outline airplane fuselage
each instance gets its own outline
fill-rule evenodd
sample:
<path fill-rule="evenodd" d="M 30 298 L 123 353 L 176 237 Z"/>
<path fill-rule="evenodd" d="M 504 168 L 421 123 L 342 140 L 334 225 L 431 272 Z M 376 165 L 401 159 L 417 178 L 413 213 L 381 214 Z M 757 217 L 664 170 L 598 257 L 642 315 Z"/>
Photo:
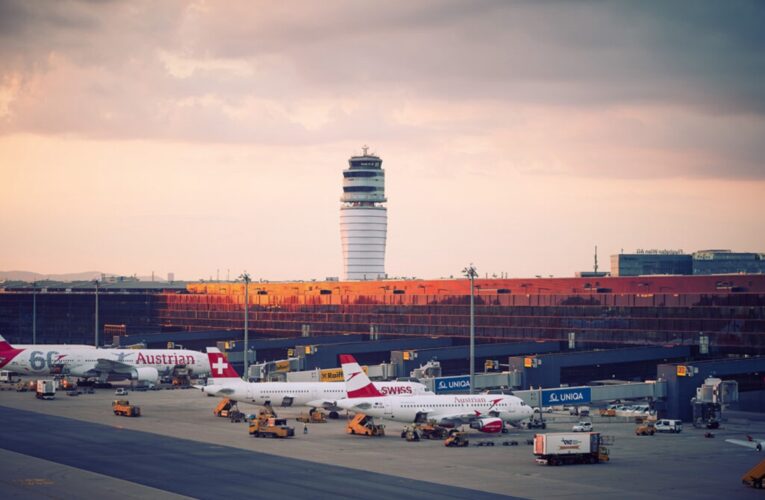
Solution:
<path fill-rule="evenodd" d="M 240 402 L 262 405 L 268 403 L 273 405 L 286 406 L 294 405 L 302 406 L 318 400 L 335 401 L 346 397 L 345 383 L 341 382 L 272 382 L 250 383 L 236 380 L 224 383 L 216 381 L 209 385 L 202 388 L 204 393 L 216 396 L 224 396 Z M 375 385 L 382 394 L 401 395 L 404 399 L 409 395 L 428 393 L 425 386 L 414 382 L 376 382 Z"/>
<path fill-rule="evenodd" d="M 456 419 L 460 416 L 477 418 L 490 417 L 500 418 L 506 422 L 516 423 L 529 418 L 534 411 L 521 400 L 514 396 L 476 395 L 421 395 L 410 397 L 379 397 L 357 398 L 348 399 L 338 402 L 338 406 L 343 408 L 362 412 L 373 417 L 408 423 L 414 422 L 419 419 L 435 420 L 438 422 Z"/>
<path fill-rule="evenodd" d="M 1 368 L 22 374 L 33 375 L 44 375 L 54 373 L 62 373 L 82 377 L 97 376 L 104 367 L 104 361 L 122 365 L 119 369 L 105 370 L 128 375 L 134 370 L 147 368 L 156 370 L 159 375 L 170 375 L 177 366 L 184 366 L 196 375 L 204 375 L 209 373 L 209 365 L 206 354 L 189 350 L 163 349 L 98 349 L 88 346 L 34 345 L 14 348 L 19 351 Z"/>

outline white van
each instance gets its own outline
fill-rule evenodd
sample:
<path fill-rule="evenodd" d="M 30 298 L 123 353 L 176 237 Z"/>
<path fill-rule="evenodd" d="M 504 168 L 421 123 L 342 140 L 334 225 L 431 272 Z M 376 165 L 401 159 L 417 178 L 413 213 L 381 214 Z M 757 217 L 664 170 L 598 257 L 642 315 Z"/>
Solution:
<path fill-rule="evenodd" d="M 655 426 L 656 432 L 667 432 L 678 433 L 682 431 L 682 421 L 678 420 L 666 419 L 661 419 L 656 422 Z"/>

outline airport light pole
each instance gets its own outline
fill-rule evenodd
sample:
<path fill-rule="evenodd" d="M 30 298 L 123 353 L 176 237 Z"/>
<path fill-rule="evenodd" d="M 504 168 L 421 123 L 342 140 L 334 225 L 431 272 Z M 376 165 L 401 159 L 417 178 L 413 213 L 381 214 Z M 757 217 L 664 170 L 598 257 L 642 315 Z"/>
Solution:
<path fill-rule="evenodd" d="M 98 349 L 99 331 L 99 280 L 94 280 L 95 288 L 95 310 L 94 333 L 94 346 Z"/>
<path fill-rule="evenodd" d="M 244 346 L 243 350 L 244 364 L 243 376 L 245 381 L 249 379 L 248 374 L 248 319 L 249 301 L 248 290 L 251 279 L 248 273 L 246 271 L 239 277 L 245 282 L 245 291 L 244 324 Z"/>
<path fill-rule="evenodd" d="M 32 291 L 33 297 L 32 326 L 33 342 L 36 346 L 36 300 L 37 284 L 35 281 L 33 284 L 33 293 Z"/>
<path fill-rule="evenodd" d="M 477 274 L 476 268 L 471 264 L 463 270 L 463 274 L 470 280 L 470 341 L 469 345 L 470 369 L 470 394 L 475 394 L 475 315 L 474 292 L 474 281 Z"/>

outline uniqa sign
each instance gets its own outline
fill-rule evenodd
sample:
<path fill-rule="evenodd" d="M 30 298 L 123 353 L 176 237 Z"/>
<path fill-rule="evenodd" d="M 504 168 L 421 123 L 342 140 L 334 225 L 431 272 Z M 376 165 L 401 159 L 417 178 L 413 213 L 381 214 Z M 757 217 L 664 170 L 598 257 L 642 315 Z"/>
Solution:
<path fill-rule="evenodd" d="M 455 377 L 440 377 L 435 379 L 435 393 L 460 392 L 469 392 L 470 388 L 470 376 L 457 376 Z"/>
<path fill-rule="evenodd" d="M 591 387 L 580 387 L 578 388 L 550 389 L 542 391 L 542 406 L 549 406 L 569 404 L 585 404 L 591 401 Z"/>

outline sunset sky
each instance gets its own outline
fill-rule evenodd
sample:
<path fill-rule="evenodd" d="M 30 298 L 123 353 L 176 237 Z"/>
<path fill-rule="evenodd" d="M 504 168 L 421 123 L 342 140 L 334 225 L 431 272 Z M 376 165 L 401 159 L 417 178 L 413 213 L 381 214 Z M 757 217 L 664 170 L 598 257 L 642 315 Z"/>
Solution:
<path fill-rule="evenodd" d="M 431 278 L 454 275 L 472 261 L 481 274 L 569 276 L 592 267 L 593 247 L 598 244 L 601 266 L 609 270 L 608 255 L 643 248 L 696 250 L 714 248 L 765 252 L 765 1 L 686 2 L 341 1 L 185 2 L 0 0 L 0 269 L 58 273 L 92 270 L 127 275 L 168 274 L 189 280 L 249 272 L 256 279 L 308 279 L 342 275 L 339 212 L 343 169 L 364 143 L 384 159 L 388 216 L 387 274 Z"/>

